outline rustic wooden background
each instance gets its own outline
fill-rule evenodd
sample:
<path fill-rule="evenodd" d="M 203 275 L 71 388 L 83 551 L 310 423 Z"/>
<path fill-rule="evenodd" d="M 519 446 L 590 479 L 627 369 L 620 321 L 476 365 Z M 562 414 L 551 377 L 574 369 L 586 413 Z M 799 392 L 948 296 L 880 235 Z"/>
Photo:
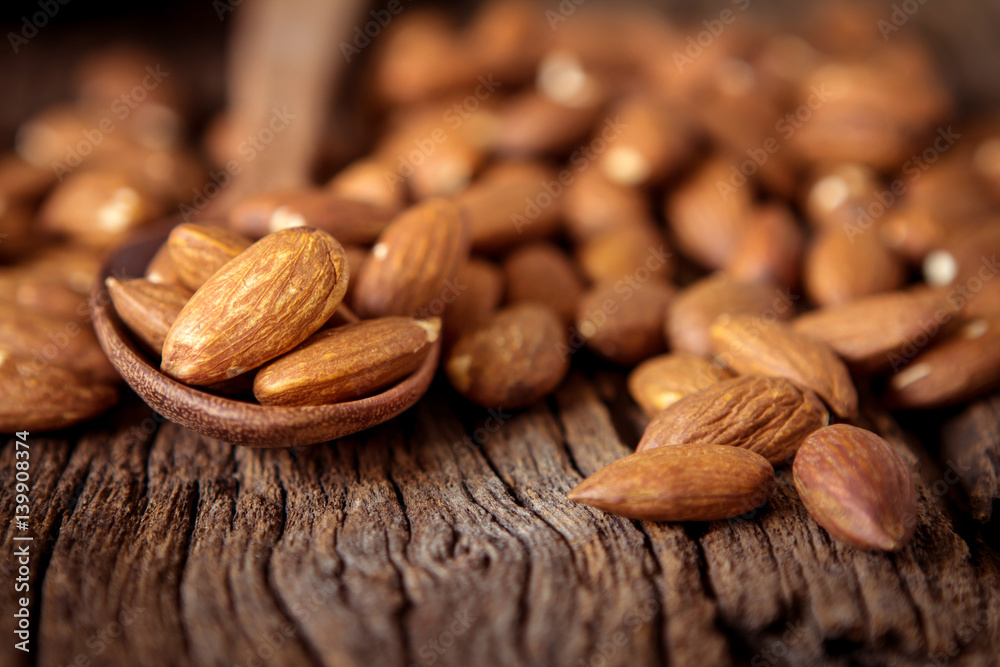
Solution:
<path fill-rule="evenodd" d="M 371 432 L 314 447 L 284 450 L 241 450 L 164 422 L 136 400 L 126 401 L 106 424 L 54 437 L 31 436 L 35 551 L 31 566 L 33 656 L 15 650 L 9 632 L 0 646 L 2 665 L 496 665 L 826 665 L 996 665 L 1000 648 L 1000 563 L 996 531 L 948 512 L 952 476 L 923 483 L 920 524 L 915 541 L 899 554 L 865 553 L 834 542 L 805 514 L 784 471 L 775 498 L 755 516 L 699 526 L 626 521 L 567 501 L 564 494 L 579 480 L 634 447 L 642 421 L 623 395 L 620 378 L 599 374 L 574 377 L 547 403 L 523 412 L 491 414 L 468 407 L 443 386 L 405 415 Z M 8 626 L 14 609 L 11 525 L 2 536 L 0 615 Z M 0 447 L 0 516 L 12 517 L 13 438 Z M 891 419 L 874 413 L 874 426 L 905 450 Z"/>
<path fill-rule="evenodd" d="M 369 433 L 310 448 L 260 451 L 234 448 L 162 421 L 133 396 L 101 421 L 60 434 L 31 436 L 33 553 L 30 574 L 32 653 L 15 651 L 11 620 L 16 601 L 13 526 L 4 521 L 0 557 L 0 666 L 128 665 L 294 666 L 311 665 L 670 665 L 1000 665 L 1000 530 L 968 518 L 964 492 L 970 492 L 972 511 L 982 516 L 1000 493 L 1000 396 L 981 402 L 965 425 L 978 433 L 979 449 L 937 452 L 936 435 L 919 417 L 905 419 L 931 446 L 931 456 L 910 456 L 923 476 L 920 526 L 913 544 L 897 555 L 866 553 L 835 543 L 804 514 L 785 471 L 775 498 L 753 517 L 704 525 L 674 525 L 627 521 L 567 502 L 564 493 L 588 474 L 633 448 L 642 424 L 616 376 L 575 376 L 546 404 L 496 420 L 439 385 L 416 409 Z M 220 104 L 222 39 L 230 23 L 218 21 L 211 4 L 191 1 L 172 13 L 163 2 L 131 22 L 76 23 L 74 2 L 16 58 L 4 51 L 0 87 L 9 94 L 0 109 L 0 135 L 7 142 L 23 118 L 64 96 L 72 69 L 64 65 L 115 35 L 128 34 L 171 55 L 204 115 Z M 1000 101 L 994 69 L 1000 4 L 978 0 L 924 3 L 911 24 L 932 37 L 964 99 L 984 105 Z M 12 517 L 13 438 L 0 435 L 0 517 Z M 904 450 L 909 443 L 887 414 L 869 411 L 868 422 Z M 713 12 L 710 4 L 658 0 L 675 11 Z M 5 19 L 15 23 L 35 2 L 5 6 Z M 754 10 L 800 4 L 760 1 Z M 937 461 L 954 461 L 958 478 Z"/>

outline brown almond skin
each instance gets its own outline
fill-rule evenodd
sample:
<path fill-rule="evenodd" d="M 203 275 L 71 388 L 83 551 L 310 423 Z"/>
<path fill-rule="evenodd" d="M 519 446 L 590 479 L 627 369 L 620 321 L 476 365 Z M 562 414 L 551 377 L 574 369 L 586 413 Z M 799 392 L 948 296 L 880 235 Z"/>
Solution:
<path fill-rule="evenodd" d="M 213 275 L 190 299 L 171 328 L 164 343 L 161 370 L 180 381 L 195 385 L 207 385 L 229 379 L 255 368 L 292 349 L 322 327 L 338 307 L 346 291 L 349 270 L 342 246 L 329 234 L 312 228 L 299 227 L 269 235 L 253 245 Z"/>
<path fill-rule="evenodd" d="M 813 240 L 805 256 L 803 281 L 805 289 L 812 300 L 822 306 L 838 305 L 850 302 L 864 296 L 899 289 L 905 284 L 907 277 L 906 267 L 902 260 L 886 248 L 880 241 L 877 228 L 857 232 L 856 226 L 842 229 L 832 229 L 821 231 Z"/>
<path fill-rule="evenodd" d="M 983 288 L 968 298 L 955 298 L 952 305 L 961 307 L 962 315 L 967 319 L 1000 317 L 1000 280 L 992 280 L 983 284 Z"/>
<path fill-rule="evenodd" d="M 628 376 L 628 386 L 630 394 L 647 416 L 652 417 L 684 397 L 732 377 L 731 373 L 719 364 L 704 358 L 685 353 L 670 353 L 648 359 L 635 368 Z"/>
<path fill-rule="evenodd" d="M 163 285 L 181 285 L 180 280 L 171 258 L 169 244 L 165 242 L 157 251 L 147 266 L 144 277 L 151 282 Z"/>
<path fill-rule="evenodd" d="M 116 403 L 118 399 L 117 390 L 111 385 L 94 381 L 91 377 L 52 363 L 36 368 L 30 357 L 15 354 L 6 348 L 0 347 L 0 433 L 12 433 L 18 431 L 49 431 L 67 427 L 100 415 Z"/>
<path fill-rule="evenodd" d="M 597 160 L 597 165 L 606 176 L 615 182 L 628 186 L 640 186 L 659 181 L 689 160 L 695 146 L 694 133 L 673 109 L 649 94 L 633 94 L 622 99 L 608 114 L 617 117 L 623 128 L 621 134 Z"/>
<path fill-rule="evenodd" d="M 504 271 L 489 261 L 473 257 L 468 260 L 459 271 L 455 280 L 457 294 L 452 302 L 446 305 L 443 316 L 443 328 L 445 344 L 449 347 L 463 335 L 474 330 L 487 321 L 498 309 L 503 298 L 505 287 Z"/>
<path fill-rule="evenodd" d="M 527 303 L 509 307 L 498 312 L 483 325 L 460 338 L 448 355 L 445 370 L 450 382 L 463 396 L 484 407 L 518 408 L 528 406 L 552 392 L 562 381 L 569 369 L 570 352 L 565 328 L 551 309 L 537 303 Z"/>
<path fill-rule="evenodd" d="M 89 319 L 89 310 L 86 297 L 73 290 L 65 281 L 47 276 L 34 271 L 15 269 L 0 275 L 0 302 L 54 318 L 84 322 Z"/>
<path fill-rule="evenodd" d="M 574 107 L 566 106 L 534 90 L 521 92 L 506 99 L 496 111 L 497 126 L 489 146 L 503 155 L 516 156 L 531 156 L 548 153 L 568 152 L 580 146 L 598 121 L 603 105 L 597 103 Z"/>
<path fill-rule="evenodd" d="M 145 279 L 121 280 L 109 276 L 105 282 L 118 315 L 134 334 L 153 351 L 160 354 L 168 332 L 192 294 L 187 288 L 157 284 Z"/>
<path fill-rule="evenodd" d="M 803 193 L 802 204 L 807 220 L 817 228 L 830 229 L 842 232 L 845 226 L 857 223 L 857 209 L 867 210 L 870 205 L 877 201 L 875 195 L 881 191 L 883 186 L 876 171 L 864 165 L 853 163 L 841 163 L 820 168 L 811 178 Z"/>
<path fill-rule="evenodd" d="M 429 306 L 437 299 L 443 300 L 448 283 L 454 280 L 461 265 L 467 260 L 469 252 L 468 227 L 461 211 L 454 203 L 443 199 L 430 199 L 416 205 L 399 215 L 379 238 L 362 269 L 354 289 L 354 310 L 363 319 L 391 316 L 410 316 Z"/>
<path fill-rule="evenodd" d="M 619 226 L 625 221 L 638 221 L 645 220 L 649 217 L 648 205 L 641 189 L 621 185 L 610 180 L 598 169 L 586 169 L 579 173 L 571 184 L 567 186 L 563 199 L 563 210 L 568 234 L 577 242 L 582 242 L 602 233 Z"/>
<path fill-rule="evenodd" d="M 268 220 L 267 232 L 271 233 L 296 226 L 311 226 L 329 233 L 343 243 L 362 244 L 372 243 L 383 231 L 398 212 L 395 207 L 386 207 L 338 196 L 323 190 L 302 193 L 288 200 L 273 211 Z"/>
<path fill-rule="evenodd" d="M 894 354 L 891 360 L 898 370 L 890 379 L 885 398 L 886 402 L 893 407 L 914 409 L 936 407 L 955 404 L 974 398 L 1000 386 L 1000 317 L 978 318 L 965 322 L 956 331 L 906 362 L 906 356 Z"/>
<path fill-rule="evenodd" d="M 66 234 L 80 242 L 95 247 L 106 247 L 120 242 L 125 236 L 157 215 L 161 209 L 161 205 L 146 194 L 141 187 L 125 174 L 111 169 L 77 171 L 71 174 L 51 193 L 38 215 L 48 228 Z"/>
<path fill-rule="evenodd" d="M 369 257 L 370 253 L 369 249 L 363 246 L 353 245 L 343 245 L 352 276 L 358 276 Z M 353 302 L 353 291 L 358 281 L 354 280 L 349 283 L 347 293 L 345 297 L 345 302 Z"/>
<path fill-rule="evenodd" d="M 104 354 L 89 324 L 73 320 L 62 319 L 28 311 L 23 308 L 0 302 L 0 346 L 19 356 L 29 358 L 31 369 L 41 373 L 41 368 L 49 364 L 61 366 L 102 381 L 117 381 L 119 376 Z"/>
<path fill-rule="evenodd" d="M 309 193 L 306 189 L 288 189 L 286 190 L 275 190 L 261 193 L 244 198 L 231 209 L 228 219 L 228 225 L 230 229 L 249 238 L 259 239 L 269 233 L 269 222 L 273 212 L 296 197 Z"/>
<path fill-rule="evenodd" d="M 405 190 L 387 181 L 385 174 L 387 170 L 391 173 L 395 166 L 373 157 L 360 159 L 348 165 L 333 177 L 326 185 L 326 189 L 333 194 L 343 198 L 366 203 L 389 210 L 399 211 L 403 206 L 405 201 Z"/>
<path fill-rule="evenodd" d="M 910 468 L 888 442 L 871 432 L 845 424 L 838 424 L 817 430 L 802 442 L 793 465 L 793 476 L 796 489 L 809 514 L 836 539 L 862 549 L 897 551 L 907 544 L 915 532 L 918 512 L 916 491 Z"/>
<path fill-rule="evenodd" d="M 322 405 L 365 397 L 413 373 L 421 364 L 440 335 L 440 319 L 426 321 L 400 317 L 388 317 L 370 320 L 318 332 L 290 352 L 268 363 L 259 370 L 253 385 L 254 395 L 261 404 L 287 406 Z"/>
<path fill-rule="evenodd" d="M 619 364 L 634 365 L 664 351 L 665 343 L 662 332 L 662 323 L 675 292 L 674 287 L 658 281 L 650 280 L 645 283 L 623 289 L 620 284 L 606 284 L 597 286 L 585 294 L 579 302 L 575 330 L 585 340 L 588 347 L 602 357 Z"/>
<path fill-rule="evenodd" d="M 665 326 L 666 337 L 671 349 L 707 357 L 712 353 L 709 327 L 721 315 L 748 314 L 786 319 L 794 315 L 794 304 L 785 290 L 766 283 L 738 281 L 723 273 L 717 273 L 695 283 L 680 291 L 672 302 L 667 315 Z"/>
<path fill-rule="evenodd" d="M 694 444 L 712 444 L 742 447 L 761 455 L 774 466 L 790 464 L 798 447 L 808 434 L 828 424 L 829 414 L 822 402 L 813 392 L 800 388 L 787 379 L 753 376 L 745 376 L 723 381 L 679 400 L 658 414 L 648 426 L 639 444 L 637 452 L 662 446 Z"/>
<path fill-rule="evenodd" d="M 739 374 L 785 377 L 815 392 L 841 417 L 852 418 L 857 415 L 858 400 L 857 393 L 846 366 L 826 344 L 797 333 L 784 323 L 766 321 L 762 318 L 743 315 L 720 317 L 710 328 L 713 351 L 720 361 Z"/>
<path fill-rule="evenodd" d="M 742 282 L 765 282 L 790 287 L 798 286 L 799 272 L 804 246 L 804 234 L 786 205 L 771 204 L 756 208 L 750 217 L 741 242 L 725 269 L 728 274 Z"/>
<path fill-rule="evenodd" d="M 184 223 L 175 227 L 168 236 L 167 245 L 171 262 L 180 284 L 195 292 L 217 271 L 252 244 L 248 238 L 226 229 L 190 223 Z"/>
<path fill-rule="evenodd" d="M 729 162 L 723 158 L 714 158 L 702 165 L 682 184 L 671 191 L 666 204 L 666 218 L 677 240 L 678 246 L 686 255 L 707 267 L 714 269 L 721 269 L 731 262 L 739 248 L 751 213 L 753 189 L 749 184 L 721 193 L 719 183 L 729 185 L 732 176 Z"/>
<path fill-rule="evenodd" d="M 473 250 L 488 253 L 500 251 L 522 242 L 551 236 L 558 230 L 561 211 L 561 198 L 552 196 L 544 189 L 543 184 L 558 181 L 555 173 L 544 165 L 528 162 L 508 162 L 494 166 L 463 192 L 455 196 L 455 200 L 467 213 Z"/>
<path fill-rule="evenodd" d="M 369 244 L 373 242 L 386 227 L 396 213 L 396 209 L 340 196 L 321 189 L 299 189 L 268 192 L 246 198 L 232 209 L 229 216 L 229 228 L 251 239 L 259 239 L 267 234 L 298 226 L 310 226 L 327 232 L 343 243 Z"/>
<path fill-rule="evenodd" d="M 653 521 L 715 521 L 742 515 L 764 504 L 771 496 L 775 487 L 774 469 L 764 458 L 749 450 L 723 445 L 682 445 L 674 447 L 659 447 L 627 456 L 594 473 L 569 492 L 568 498 L 626 518 Z"/>
<path fill-rule="evenodd" d="M 614 283 L 622 279 L 643 282 L 651 276 L 664 281 L 669 280 L 674 270 L 671 250 L 662 233 L 650 222 L 644 220 L 624 224 L 596 235 L 577 247 L 576 257 L 584 275 L 593 283 Z"/>
<path fill-rule="evenodd" d="M 938 323 L 952 318 L 953 309 L 945 292 L 927 289 L 893 292 L 864 297 L 846 304 L 819 309 L 801 315 L 792 322 L 793 330 L 827 344 L 842 358 L 854 367 L 875 369 L 887 366 L 890 362 L 890 354 L 904 346 L 917 337 L 927 336 L 939 329 Z"/>
<path fill-rule="evenodd" d="M 583 294 L 584 287 L 574 265 L 566 254 L 556 246 L 543 242 L 525 244 L 509 254 L 504 262 L 507 290 L 507 303 L 538 302 L 550 306 L 568 326 L 574 321 L 578 303 Z"/>

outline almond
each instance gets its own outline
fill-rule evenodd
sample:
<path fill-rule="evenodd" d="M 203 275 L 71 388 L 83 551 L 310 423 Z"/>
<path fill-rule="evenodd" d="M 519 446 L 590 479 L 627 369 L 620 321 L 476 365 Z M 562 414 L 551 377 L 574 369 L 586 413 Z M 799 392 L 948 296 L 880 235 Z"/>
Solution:
<path fill-rule="evenodd" d="M 269 233 L 299 226 L 311 226 L 325 231 L 344 243 L 372 243 L 389 223 L 397 210 L 336 195 L 320 189 L 300 189 L 267 192 L 244 199 L 231 210 L 229 217 L 229 228 L 247 237 L 258 239 Z"/>
<path fill-rule="evenodd" d="M 64 280 L 41 275 L 29 269 L 16 269 L 0 275 L 0 301 L 16 307 L 58 319 L 86 322 L 89 318 L 89 309 L 86 297 L 73 290 Z"/>
<path fill-rule="evenodd" d="M 189 223 L 184 223 L 173 228 L 168 237 L 167 246 L 171 263 L 180 283 L 192 291 L 196 291 L 219 269 L 251 245 L 251 241 L 239 234 L 222 228 Z"/>
<path fill-rule="evenodd" d="M 811 391 L 797 387 L 792 381 L 781 378 L 745 376 L 719 382 L 703 390 L 687 395 L 656 415 L 645 431 L 637 451 L 663 446 L 707 444 L 736 446 L 751 450 L 767 459 L 773 465 L 789 464 L 802 441 L 808 434 L 829 423 L 829 415 L 821 400 Z"/>
<path fill-rule="evenodd" d="M 850 418 L 857 415 L 858 397 L 850 376 L 843 363 L 827 345 L 795 332 L 786 324 L 745 315 L 721 316 L 711 327 L 710 332 L 714 354 L 726 365 L 741 375 L 759 375 L 785 377 L 815 392 L 841 417 Z"/>
<path fill-rule="evenodd" d="M 466 190 L 455 197 L 455 201 L 467 212 L 472 246 L 477 251 L 492 252 L 499 251 L 526 240 L 543 238 L 553 235 L 559 227 L 561 200 L 545 190 L 545 185 L 554 181 L 558 186 L 555 173 L 540 164 L 528 162 L 508 162 L 492 167 Z"/>
<path fill-rule="evenodd" d="M 646 220 L 649 216 L 648 205 L 641 189 L 621 185 L 610 180 L 598 169 L 586 169 L 579 173 L 571 184 L 567 186 L 563 199 L 563 211 L 566 221 L 567 231 L 574 240 L 582 242 L 625 223 Z"/>
<path fill-rule="evenodd" d="M 813 519 L 836 539 L 860 548 L 893 551 L 901 549 L 914 536 L 917 520 L 917 495 L 911 472 L 906 463 L 888 442 L 871 432 L 845 424 L 838 424 L 817 430 L 803 442 L 796 456 L 793 467 L 794 484 L 803 503 Z"/>
<path fill-rule="evenodd" d="M 566 343 L 567 334 L 564 326 L 550 309 L 539 304 L 529 303 L 512 306 L 500 311 L 479 328 L 462 336 L 448 355 L 445 370 L 450 382 L 463 396 L 485 407 L 519 408 L 530 405 L 553 391 L 561 382 L 569 369 L 569 349 Z"/>
<path fill-rule="evenodd" d="M 161 371 L 189 384 L 206 385 L 229 379 L 257 367 L 295 347 L 323 326 L 341 303 L 350 276 L 343 248 L 332 236 L 316 229 L 299 227 L 270 235 L 257 242 L 213 275 L 188 301 L 171 328 L 164 343 Z"/>
<path fill-rule="evenodd" d="M 678 247 L 687 255 L 707 267 L 714 269 L 722 269 L 733 260 L 739 248 L 745 232 L 752 206 L 753 190 L 748 185 L 738 188 L 731 186 L 730 181 L 732 177 L 731 166 L 725 158 L 717 157 L 704 163 L 683 183 L 670 193 L 666 205 L 666 218 L 677 240 Z"/>
<path fill-rule="evenodd" d="M 169 245 L 165 242 L 157 251 L 147 266 L 145 273 L 145 278 L 151 282 L 163 285 L 180 285 L 180 280 L 171 258 Z"/>
<path fill-rule="evenodd" d="M 671 349 L 708 357 L 712 352 L 709 331 L 711 325 L 719 316 L 743 314 L 786 319 L 794 314 L 793 296 L 787 291 L 767 283 L 738 281 L 723 273 L 717 273 L 692 284 L 678 293 L 668 311 L 665 327 L 667 340 Z"/>
<path fill-rule="evenodd" d="M 354 309 L 362 319 L 394 315 L 410 316 L 443 296 L 448 282 L 454 280 L 459 269 L 469 255 L 468 228 L 461 211 L 454 203 L 441 199 L 431 199 L 414 206 L 398 216 L 378 239 L 358 278 L 354 294 Z"/>
<path fill-rule="evenodd" d="M 576 315 L 577 305 L 583 294 L 584 287 L 574 265 L 564 252 L 556 246 L 542 241 L 524 245 L 510 253 L 504 262 L 508 303 L 537 302 L 551 307 L 567 325 L 572 323 Z"/>
<path fill-rule="evenodd" d="M 905 263 L 881 243 L 876 229 L 862 230 L 857 225 L 843 229 L 822 230 L 813 240 L 806 254 L 803 279 L 805 290 L 812 300 L 821 306 L 839 305 L 867 295 L 899 289 L 905 284 L 907 276 Z"/>
<path fill-rule="evenodd" d="M 267 221 L 267 232 L 271 233 L 299 226 L 309 226 L 325 231 L 344 243 L 368 244 L 373 242 L 386 227 L 397 213 L 397 209 L 337 196 L 322 190 L 299 193 L 284 202 L 272 212 Z"/>
<path fill-rule="evenodd" d="M 120 280 L 110 276 L 105 282 L 118 315 L 134 334 L 151 349 L 159 355 L 168 332 L 179 314 L 191 296 L 191 292 L 182 287 L 156 284 L 146 279 Z"/>
<path fill-rule="evenodd" d="M 633 365 L 664 351 L 665 347 L 662 326 L 669 304 L 675 293 L 673 286 L 654 280 L 643 283 L 635 283 L 634 288 L 623 284 L 611 284 L 599 285 L 585 294 L 579 303 L 576 321 L 576 330 L 590 348 L 599 355 L 618 364 Z"/>
<path fill-rule="evenodd" d="M 904 408 L 927 408 L 959 403 L 978 396 L 1000 385 L 1000 317 L 972 319 L 963 323 L 956 332 L 915 356 L 906 364 L 902 354 L 891 359 L 895 368 L 902 368 L 890 378 L 886 399 L 892 406 Z"/>
<path fill-rule="evenodd" d="M 746 449 L 717 445 L 686 445 L 673 447 L 660 447 L 627 456 L 598 471 L 576 486 L 568 495 L 570 500 L 587 504 L 602 510 L 632 519 L 656 521 L 715 521 L 742 515 L 760 506 L 769 499 L 775 487 L 774 469 L 764 458 Z"/>
<path fill-rule="evenodd" d="M 694 146 L 693 133 L 673 110 L 651 96 L 640 94 L 627 96 L 609 114 L 621 119 L 622 133 L 598 159 L 598 165 L 603 173 L 613 181 L 626 186 L 639 186 L 658 181 L 687 161 L 692 154 Z"/>
<path fill-rule="evenodd" d="M 652 417 L 684 397 L 711 386 L 732 376 L 724 367 L 707 359 L 686 353 L 673 353 L 650 358 L 635 368 L 628 377 L 628 387 L 631 395 L 647 416 Z"/>
<path fill-rule="evenodd" d="M 807 220 L 817 228 L 830 229 L 843 232 L 844 227 L 857 223 L 857 212 L 859 208 L 865 210 L 873 203 L 883 187 L 876 172 L 867 166 L 854 163 L 842 163 L 824 168 L 814 175 L 812 181 L 806 189 L 804 207 Z"/>
<path fill-rule="evenodd" d="M 80 171 L 70 174 L 53 192 L 46 201 L 39 215 L 48 228 L 71 236 L 82 243 L 93 246 L 104 247 L 118 243 L 129 233 L 157 215 L 161 208 L 160 204 L 149 197 L 132 178 L 121 172 L 109 169 Z"/>
<path fill-rule="evenodd" d="M 266 364 L 257 374 L 253 387 L 255 397 L 261 404 L 286 406 L 321 405 L 365 397 L 398 381 L 414 372 L 424 360 L 439 337 L 440 319 L 426 321 L 399 317 L 387 317 L 350 324 L 316 333 L 292 351 Z"/>
<path fill-rule="evenodd" d="M 394 191 L 410 191 L 416 200 L 453 195 L 466 189 L 484 158 L 482 137 L 478 136 L 486 116 L 488 100 L 479 100 L 479 108 L 462 112 L 462 123 L 441 123 L 444 117 L 450 118 L 454 111 L 452 104 L 432 102 L 404 110 L 378 145 L 375 156 L 384 165 L 382 179 Z"/>
<path fill-rule="evenodd" d="M 387 181 L 385 174 L 390 167 L 383 161 L 373 158 L 367 158 L 356 161 L 345 167 L 327 183 L 326 189 L 339 197 L 369 204 L 388 210 L 397 211 L 403 207 L 405 198 L 405 190 Z"/>
<path fill-rule="evenodd" d="M 474 330 L 487 321 L 496 311 L 500 305 L 503 297 L 505 284 L 504 272 L 490 261 L 471 257 L 459 271 L 455 280 L 456 294 L 451 302 L 447 304 L 443 316 L 444 340 L 449 347 L 463 335 Z"/>
<path fill-rule="evenodd" d="M 602 99 L 582 100 L 580 104 L 566 104 L 533 90 L 528 90 L 510 97 L 496 110 L 496 126 L 492 134 L 491 148 L 504 155 L 515 156 L 531 156 L 539 154 L 569 152 L 583 143 L 599 119 Z"/>
<path fill-rule="evenodd" d="M 759 207 L 752 212 L 740 245 L 725 268 L 726 272 L 739 281 L 771 283 L 788 287 L 796 286 L 799 281 L 799 267 L 801 263 L 804 244 L 803 232 L 786 206 L 777 204 L 771 204 Z"/>
<path fill-rule="evenodd" d="M 949 320 L 953 311 L 944 293 L 933 290 L 924 289 L 902 292 L 893 292 L 865 297 L 847 304 L 823 308 L 803 314 L 791 323 L 795 331 L 825 343 L 850 364 L 868 369 L 883 367 L 889 364 L 889 355 L 918 338 L 927 337 L 940 328 L 939 322 Z"/>
<path fill-rule="evenodd" d="M 37 367 L 32 358 L 16 354 L 8 348 L 0 346 L 0 433 L 11 433 L 17 431 L 46 431 L 64 428 L 97 416 L 105 411 L 117 402 L 117 391 L 113 386 L 95 381 L 90 377 L 52 363 Z"/>
<path fill-rule="evenodd" d="M 67 368 L 100 380 L 117 381 L 118 375 L 105 356 L 90 325 L 74 320 L 66 320 L 29 311 L 17 306 L 0 302 L 0 346 L 17 356 L 27 358 L 33 371 L 41 373 L 44 367 L 50 364 Z"/>
<path fill-rule="evenodd" d="M 663 234 L 648 221 L 642 220 L 621 225 L 596 235 L 578 246 L 576 256 L 582 271 L 589 280 L 595 283 L 614 283 L 620 280 L 643 283 L 651 277 L 665 281 L 672 276 L 674 267 L 672 254 Z"/>

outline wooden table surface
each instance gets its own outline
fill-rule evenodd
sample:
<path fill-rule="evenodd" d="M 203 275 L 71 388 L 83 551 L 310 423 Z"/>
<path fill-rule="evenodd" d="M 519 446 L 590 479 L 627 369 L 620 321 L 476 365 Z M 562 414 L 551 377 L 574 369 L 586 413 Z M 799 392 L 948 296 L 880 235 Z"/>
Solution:
<path fill-rule="evenodd" d="M 622 665 L 997 665 L 1000 642 L 1000 570 L 996 534 L 960 516 L 949 518 L 937 479 L 922 484 L 920 524 L 914 542 L 899 554 L 866 553 L 835 543 L 804 512 L 785 470 L 771 503 L 750 517 L 701 526 L 627 521 L 565 500 L 576 482 L 634 447 L 641 420 L 621 393 L 621 381 L 573 376 L 547 403 L 523 412 L 479 412 L 437 385 L 417 407 L 377 430 L 310 448 L 267 450 L 237 449 L 163 421 L 133 397 L 103 421 L 54 438 L 31 434 L 31 529 L 35 536 L 29 569 L 32 653 L 17 651 L 9 631 L 0 645 L 1 665 L 269 665 L 564 665 L 571 667 Z M 3 532 L 1 614 L 9 628 L 15 609 L 13 523 Z M 14 439 L 5 437 L 0 451 L 0 512 L 12 518 Z"/>

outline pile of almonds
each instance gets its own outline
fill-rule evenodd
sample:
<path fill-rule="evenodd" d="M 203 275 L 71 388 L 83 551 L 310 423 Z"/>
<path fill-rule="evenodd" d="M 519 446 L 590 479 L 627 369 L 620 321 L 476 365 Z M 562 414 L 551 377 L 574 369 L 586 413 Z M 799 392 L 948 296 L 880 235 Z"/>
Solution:
<path fill-rule="evenodd" d="M 704 522 L 744 515 L 765 503 L 775 488 L 775 467 L 789 466 L 805 509 L 835 538 L 861 548 L 897 550 L 911 540 L 917 525 L 917 496 L 910 467 L 886 440 L 853 424 L 859 417 L 858 391 L 894 409 L 926 409 L 965 402 L 1000 386 L 1000 123 L 985 117 L 951 125 L 955 105 L 924 46 L 901 32 L 885 41 L 866 5 L 830 3 L 796 34 L 757 24 L 742 14 L 690 48 L 701 24 L 684 29 L 651 12 L 578 8 L 568 17 L 519 0 L 495 0 L 461 26 L 437 12 L 408 7 L 373 41 L 357 106 L 377 121 L 372 149 L 314 187 L 260 193 L 175 227 L 142 278 L 107 280 L 117 313 L 171 378 L 209 391 L 274 406 L 322 405 L 371 395 L 409 376 L 440 344 L 444 376 L 465 399 L 490 408 L 529 407 L 559 387 L 575 360 L 612 365 L 628 373 L 628 390 L 650 421 L 636 452 L 583 480 L 569 498 L 633 519 Z M 67 311 L 45 311 L 80 298 L 63 273 L 190 196 L 190 178 L 205 172 L 167 130 L 181 118 L 165 87 L 158 112 L 101 148 L 57 184 L 44 167 L 87 122 L 86 102 L 45 112 L 26 124 L 17 152 L 0 162 L 4 230 L 33 229 L 36 221 L 58 238 L 0 275 L 18 286 L 0 293 L 7 316 L 0 326 L 0 431 L 15 426 L 7 397 L 24 396 L 36 412 L 35 428 L 57 428 L 98 414 L 114 402 L 114 391 L 84 326 L 64 355 L 32 373 L 29 356 Z M 224 111 L 204 140 L 215 168 L 237 157 Z M 118 54 L 89 67 L 89 82 L 132 76 L 140 61 Z M 46 391 L 62 391 L 54 414 Z M 31 297 L 49 288 L 60 297 Z"/>

